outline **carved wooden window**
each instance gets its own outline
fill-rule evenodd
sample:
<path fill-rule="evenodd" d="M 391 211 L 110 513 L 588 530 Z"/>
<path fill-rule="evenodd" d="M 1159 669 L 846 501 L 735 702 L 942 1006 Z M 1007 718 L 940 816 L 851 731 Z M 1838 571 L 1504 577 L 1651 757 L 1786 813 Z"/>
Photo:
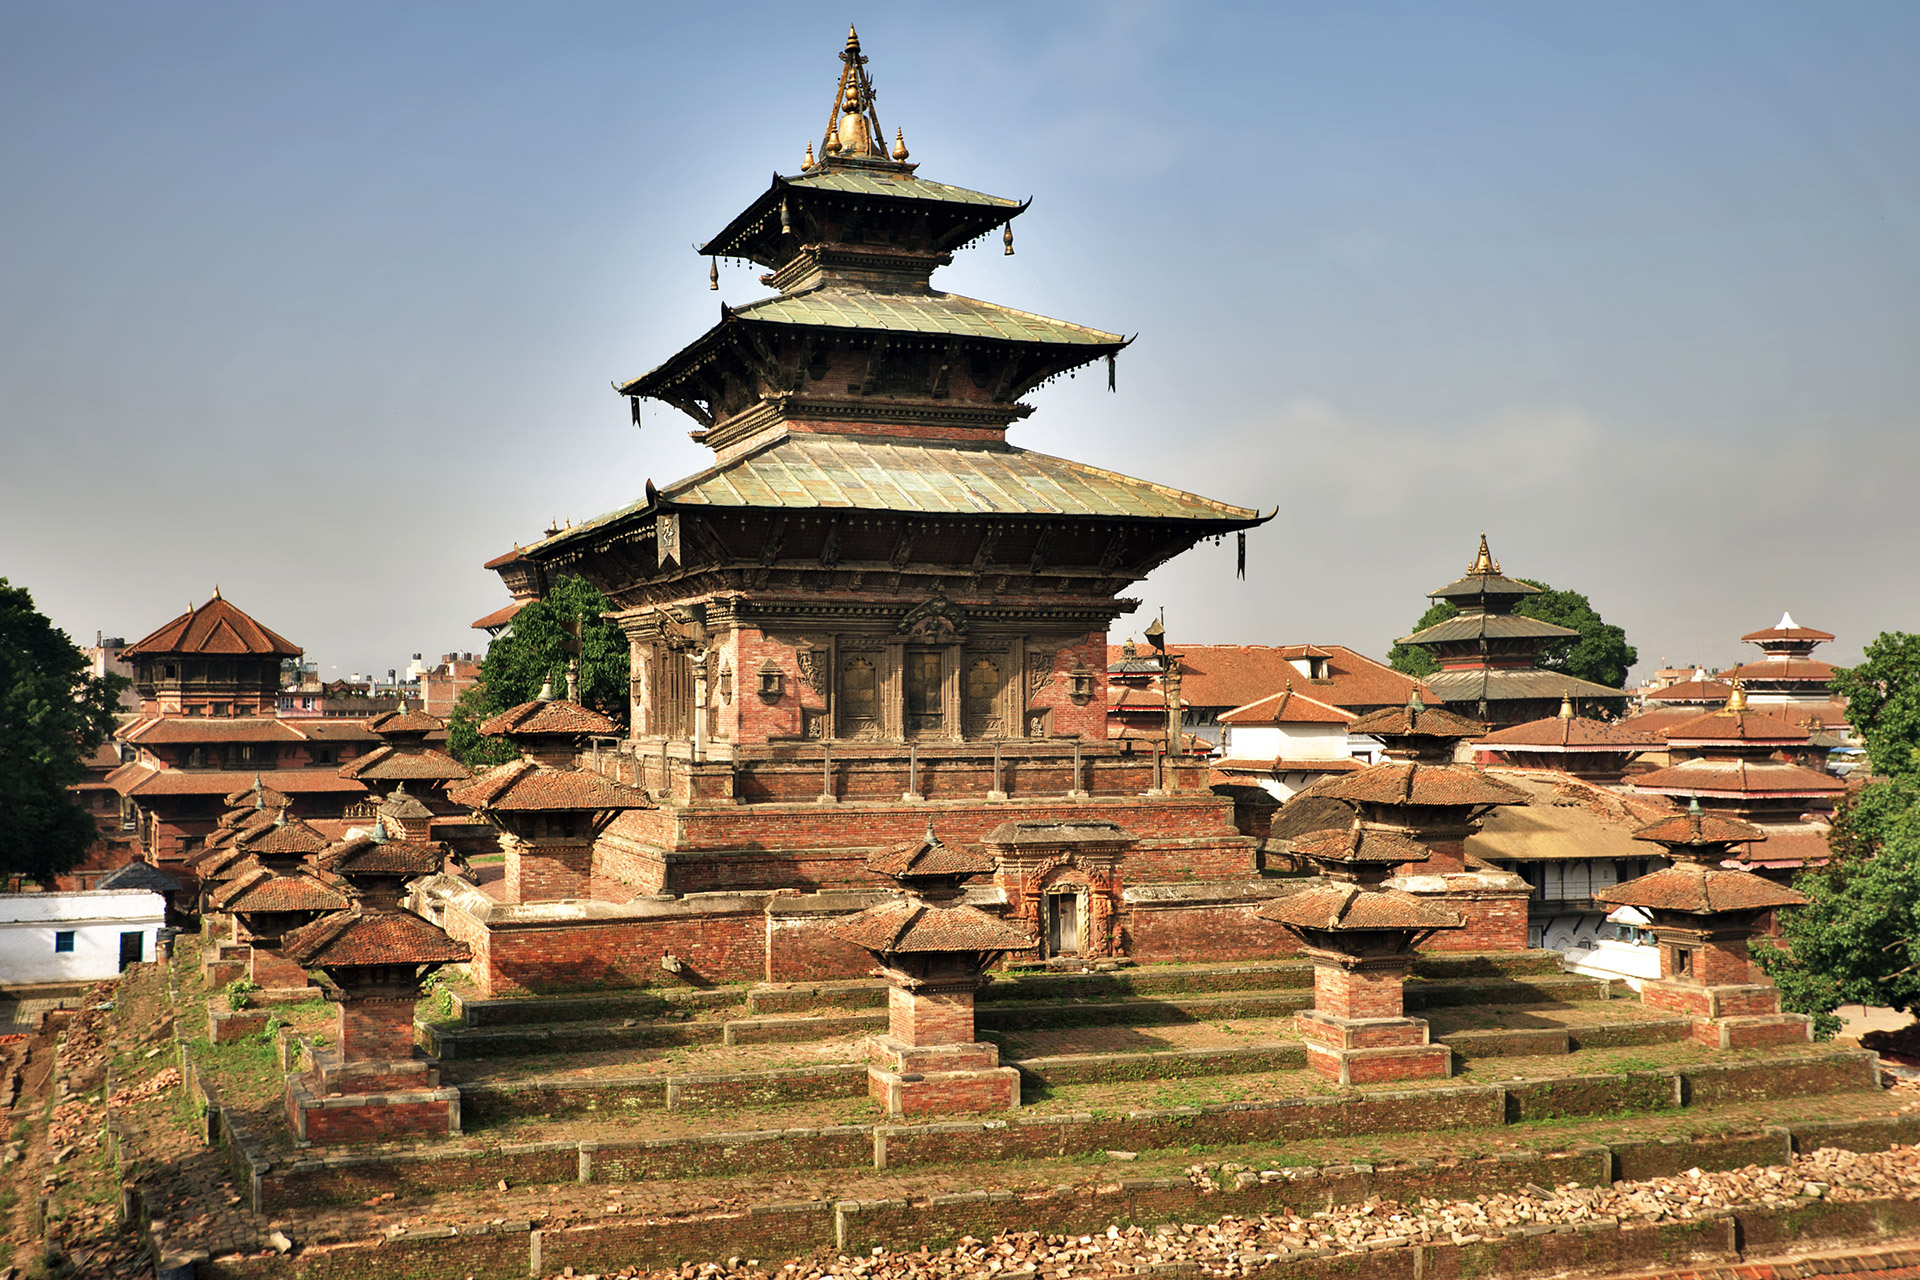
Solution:
<path fill-rule="evenodd" d="M 943 691 L 945 663 L 943 651 L 932 648 L 908 648 L 905 654 L 905 696 L 906 728 L 908 733 L 931 733 L 945 730 Z"/>
<path fill-rule="evenodd" d="M 966 735 L 970 737 L 999 737 L 1004 731 L 1000 716 L 999 701 L 1003 680 L 999 661 L 992 656 L 979 655 L 968 659 L 963 678 L 963 705 Z"/>
<path fill-rule="evenodd" d="M 663 649 L 658 651 L 651 731 L 666 737 L 677 738 L 690 737 L 692 732 L 693 684 L 690 655 Z"/>
<path fill-rule="evenodd" d="M 867 657 L 853 656 L 846 659 L 841 666 L 839 695 L 840 735 L 846 737 L 869 737 L 879 734 L 879 694 L 877 674 L 874 662 Z"/>

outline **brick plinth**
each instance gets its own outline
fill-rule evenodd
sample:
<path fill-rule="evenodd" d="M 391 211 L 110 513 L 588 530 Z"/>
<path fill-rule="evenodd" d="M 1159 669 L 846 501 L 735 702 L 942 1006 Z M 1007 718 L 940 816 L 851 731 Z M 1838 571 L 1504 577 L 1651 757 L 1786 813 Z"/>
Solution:
<path fill-rule="evenodd" d="M 1429 1024 L 1423 1019 L 1399 1017 L 1351 1018 L 1337 1016 L 1315 1009 L 1295 1014 L 1295 1030 L 1305 1038 L 1333 1049 L 1349 1049 L 1423 1046 L 1430 1043 Z"/>
<path fill-rule="evenodd" d="M 891 1116 L 927 1115 L 1014 1110 L 1020 1105 L 1020 1072 L 1013 1067 L 903 1074 L 869 1066 L 869 1096 Z"/>
<path fill-rule="evenodd" d="M 1812 1019 L 1806 1015 L 1774 1014 L 1694 1020 L 1691 1035 L 1692 1040 L 1709 1048 L 1736 1049 L 1812 1042 Z"/>
<path fill-rule="evenodd" d="M 1308 1067 L 1324 1077 L 1341 1085 L 1356 1085 L 1415 1079 L 1442 1079 L 1451 1077 L 1452 1051 L 1444 1045 L 1340 1049 L 1309 1040 L 1305 1044 Z"/>
<path fill-rule="evenodd" d="M 911 1076 L 924 1074 L 972 1071 L 996 1068 L 1000 1065 L 998 1047 L 988 1042 L 957 1043 L 928 1046 L 912 1046 L 885 1034 L 868 1037 L 867 1054 L 870 1064 L 887 1072 Z"/>
<path fill-rule="evenodd" d="M 308 1144 L 325 1145 L 382 1140 L 411 1135 L 444 1135 L 461 1133 L 459 1091 L 453 1088 L 424 1089 L 316 1098 L 301 1076 L 289 1076 L 286 1100 L 288 1120 L 297 1139 Z"/>
<path fill-rule="evenodd" d="M 889 1036 L 902 1044 L 912 1046 L 941 1046 L 969 1043 L 974 1040 L 974 991 L 970 985 L 957 989 L 911 990 L 895 985 L 889 991 Z"/>
<path fill-rule="evenodd" d="M 438 1071 L 427 1062 L 416 1060 L 342 1062 L 337 1051 L 323 1050 L 316 1055 L 312 1084 L 319 1095 L 326 1096 L 429 1090 L 438 1087 Z"/>
<path fill-rule="evenodd" d="M 1648 980 L 1642 983 L 1641 1000 L 1648 1008 L 1700 1018 L 1768 1017 L 1780 1013 L 1778 990 L 1769 984 L 1752 984 L 1705 986 L 1669 980 Z"/>
<path fill-rule="evenodd" d="M 520 903 L 588 898 L 593 865 L 593 845 L 588 842 L 533 842 L 516 840 L 508 843 L 505 870 L 506 882 L 513 887 Z"/>

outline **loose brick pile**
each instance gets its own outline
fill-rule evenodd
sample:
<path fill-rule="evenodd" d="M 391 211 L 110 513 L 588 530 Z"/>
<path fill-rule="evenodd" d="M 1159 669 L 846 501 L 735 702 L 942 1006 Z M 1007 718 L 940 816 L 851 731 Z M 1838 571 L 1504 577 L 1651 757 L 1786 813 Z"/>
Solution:
<path fill-rule="evenodd" d="M 1599 1221 L 1633 1225 L 1689 1220 L 1731 1208 L 1890 1199 L 1920 1199 L 1920 1147 L 1904 1146 L 1870 1154 L 1825 1148 L 1794 1159 L 1790 1167 L 1754 1166 L 1723 1172 L 1687 1171 L 1684 1175 L 1592 1188 L 1570 1182 L 1521 1194 L 1402 1203 L 1380 1199 L 1308 1214 L 1283 1211 L 1254 1218 L 1224 1217 L 1209 1223 L 1164 1224 L 1156 1228 L 1110 1226 L 1104 1233 L 1072 1236 L 1013 1231 L 982 1240 L 966 1236 L 953 1248 L 902 1253 L 876 1247 L 868 1256 L 821 1255 L 776 1267 L 737 1257 L 651 1272 L 626 1267 L 617 1275 L 657 1280 L 1044 1280 L 1113 1277 L 1154 1270 L 1183 1270 L 1216 1277 L 1245 1276 L 1279 1262 L 1421 1244 L 1466 1244 L 1502 1236 L 1543 1233 Z M 1289 1170 L 1195 1165 L 1188 1176 L 1204 1187 L 1287 1178 Z M 556 1277 L 579 1280 L 570 1267 Z"/>

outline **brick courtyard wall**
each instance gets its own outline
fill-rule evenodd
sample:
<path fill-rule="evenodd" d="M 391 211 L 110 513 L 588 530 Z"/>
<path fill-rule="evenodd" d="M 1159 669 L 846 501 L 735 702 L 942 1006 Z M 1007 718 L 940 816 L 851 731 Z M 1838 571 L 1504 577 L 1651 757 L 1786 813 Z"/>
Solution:
<path fill-rule="evenodd" d="M 505 870 L 507 884 L 513 887 L 516 899 L 522 903 L 586 898 L 593 864 L 594 848 L 587 842 L 512 841 L 507 844 Z"/>
<path fill-rule="evenodd" d="M 1521 951 L 1527 949 L 1528 923 L 1528 891 L 1510 891 L 1450 892 L 1443 897 L 1435 895 L 1434 900 L 1462 917 L 1466 927 L 1439 931 L 1421 944 L 1422 951 L 1445 952 Z"/>
<path fill-rule="evenodd" d="M 697 909 L 634 919 L 588 917 L 550 926 L 494 925 L 485 957 L 483 990 L 490 996 L 561 993 L 634 986 L 658 980 L 663 975 L 662 955 L 675 955 L 689 975 L 702 982 L 762 981 L 765 974 L 765 918 L 759 901 L 751 901 L 750 908 L 701 912 Z M 483 960 L 475 955 L 476 981 Z"/>
<path fill-rule="evenodd" d="M 1130 957 L 1140 962 L 1263 960 L 1297 953 L 1299 941 L 1280 925 L 1257 918 L 1258 903 L 1222 905 L 1213 903 L 1186 903 L 1162 901 L 1132 903 L 1121 916 Z"/>

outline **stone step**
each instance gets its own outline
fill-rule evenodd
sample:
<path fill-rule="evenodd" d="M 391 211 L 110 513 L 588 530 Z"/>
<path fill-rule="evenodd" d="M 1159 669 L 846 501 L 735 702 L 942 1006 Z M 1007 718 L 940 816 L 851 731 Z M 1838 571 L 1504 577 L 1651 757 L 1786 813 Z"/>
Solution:
<path fill-rule="evenodd" d="M 746 1007 L 750 989 L 741 984 L 709 989 L 648 988 L 619 990 L 587 995 L 522 997 L 498 999 L 462 998 L 457 989 L 448 988 L 453 997 L 452 1014 L 469 1028 L 543 1025 L 551 1023 L 605 1021 L 611 1018 L 659 1019 L 674 1016 L 689 1017 L 711 1011 Z"/>
<path fill-rule="evenodd" d="M 1442 1007 L 1605 1000 L 1626 995 L 1630 990 L 1623 981 L 1572 975 L 1551 975 L 1433 980 L 1409 979 L 1405 986 L 1405 1006 L 1409 1011 Z"/>

